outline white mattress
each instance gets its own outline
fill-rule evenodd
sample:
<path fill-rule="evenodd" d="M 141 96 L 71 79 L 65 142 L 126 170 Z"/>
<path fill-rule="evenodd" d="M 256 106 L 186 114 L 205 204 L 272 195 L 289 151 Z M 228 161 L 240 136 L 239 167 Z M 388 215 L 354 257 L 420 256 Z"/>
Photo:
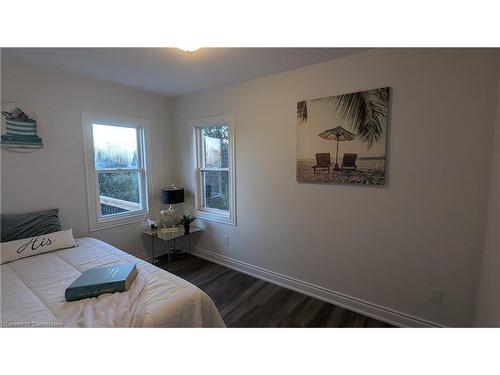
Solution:
<path fill-rule="evenodd" d="M 147 276 L 147 284 L 144 291 L 144 297 L 146 314 L 144 322 L 144 327 L 224 327 L 224 323 L 212 300 L 200 289 L 178 277 L 96 239 L 90 238 L 77 239 L 78 247 L 37 255 L 1 265 L 1 320 L 3 325 L 9 325 L 48 326 L 60 326 L 63 306 L 71 302 L 65 302 L 64 291 L 82 272 L 90 268 L 126 262 L 136 263 L 139 271 Z"/>

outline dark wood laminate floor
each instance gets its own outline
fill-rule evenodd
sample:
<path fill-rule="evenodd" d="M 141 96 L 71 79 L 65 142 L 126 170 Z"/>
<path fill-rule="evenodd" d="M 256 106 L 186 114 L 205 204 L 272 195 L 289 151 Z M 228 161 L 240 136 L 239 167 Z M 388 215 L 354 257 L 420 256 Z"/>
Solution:
<path fill-rule="evenodd" d="M 198 257 L 193 256 L 190 260 L 187 256 L 173 260 L 170 272 L 184 279 L 197 286 L 210 296 L 215 303 L 228 327 L 390 327 L 390 325 L 348 310 L 250 276 Z M 157 266 L 166 269 L 167 265 L 165 257 L 160 257 Z"/>

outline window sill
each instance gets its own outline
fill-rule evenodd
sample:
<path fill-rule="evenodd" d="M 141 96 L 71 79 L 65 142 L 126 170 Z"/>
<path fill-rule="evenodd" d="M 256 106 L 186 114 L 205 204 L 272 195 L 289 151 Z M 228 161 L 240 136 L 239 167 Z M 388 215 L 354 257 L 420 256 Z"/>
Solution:
<path fill-rule="evenodd" d="M 236 226 L 236 218 L 231 218 L 228 214 L 227 216 L 205 211 L 197 210 L 196 213 L 197 217 L 200 219 L 212 221 L 224 224 Z"/>
<path fill-rule="evenodd" d="M 128 215 L 124 217 L 117 218 L 110 220 L 105 220 L 101 222 L 91 224 L 89 230 L 90 232 L 94 232 L 103 230 L 117 227 L 137 223 L 142 222 L 148 213 L 148 212 L 144 211 L 134 214 Z"/>

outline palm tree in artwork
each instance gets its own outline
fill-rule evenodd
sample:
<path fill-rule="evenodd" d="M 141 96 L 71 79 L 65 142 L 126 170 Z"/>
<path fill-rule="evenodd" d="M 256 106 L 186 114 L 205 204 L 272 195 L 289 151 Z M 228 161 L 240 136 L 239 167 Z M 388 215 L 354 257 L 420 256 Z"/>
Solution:
<path fill-rule="evenodd" d="M 387 121 L 390 91 L 389 87 L 385 87 L 371 90 L 335 96 L 330 98 L 336 107 L 343 122 L 350 125 L 362 142 L 367 144 L 369 149 L 381 139 Z"/>

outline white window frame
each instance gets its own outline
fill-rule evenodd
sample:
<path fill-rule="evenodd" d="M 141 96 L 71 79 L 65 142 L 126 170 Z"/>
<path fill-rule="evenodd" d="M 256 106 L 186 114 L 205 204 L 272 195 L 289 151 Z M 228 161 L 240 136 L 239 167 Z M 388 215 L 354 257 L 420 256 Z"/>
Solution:
<path fill-rule="evenodd" d="M 196 215 L 200 218 L 232 225 L 236 225 L 236 195 L 235 172 L 235 136 L 234 115 L 224 115 L 216 117 L 206 118 L 191 121 L 191 126 L 193 129 L 194 145 L 195 195 L 195 205 Z M 226 123 L 229 128 L 228 166 L 228 168 L 219 168 L 215 169 L 202 167 L 202 156 L 203 146 L 201 143 L 201 128 L 216 127 Z M 221 171 L 228 170 L 229 194 L 229 211 L 203 207 L 202 203 L 203 196 L 202 175 L 202 171 L 209 171 L 214 170 Z"/>
<path fill-rule="evenodd" d="M 145 216 L 150 212 L 150 202 L 152 202 L 151 189 L 151 178 L 147 164 L 149 157 L 150 122 L 145 120 L 113 115 L 83 111 L 82 118 L 84 145 L 85 173 L 87 190 L 87 195 L 89 222 L 89 228 L 91 232 L 132 223 L 143 221 Z M 134 171 L 138 171 L 141 175 L 140 198 L 143 204 L 141 210 L 120 213 L 103 216 L 101 214 L 98 178 L 98 174 L 95 168 L 95 154 L 93 144 L 93 124 L 98 124 L 123 127 L 135 128 L 140 131 L 137 132 L 139 149 L 138 154 L 139 164 L 138 168 L 125 168 L 120 170 Z M 98 170 L 101 172 L 107 170 Z"/>

